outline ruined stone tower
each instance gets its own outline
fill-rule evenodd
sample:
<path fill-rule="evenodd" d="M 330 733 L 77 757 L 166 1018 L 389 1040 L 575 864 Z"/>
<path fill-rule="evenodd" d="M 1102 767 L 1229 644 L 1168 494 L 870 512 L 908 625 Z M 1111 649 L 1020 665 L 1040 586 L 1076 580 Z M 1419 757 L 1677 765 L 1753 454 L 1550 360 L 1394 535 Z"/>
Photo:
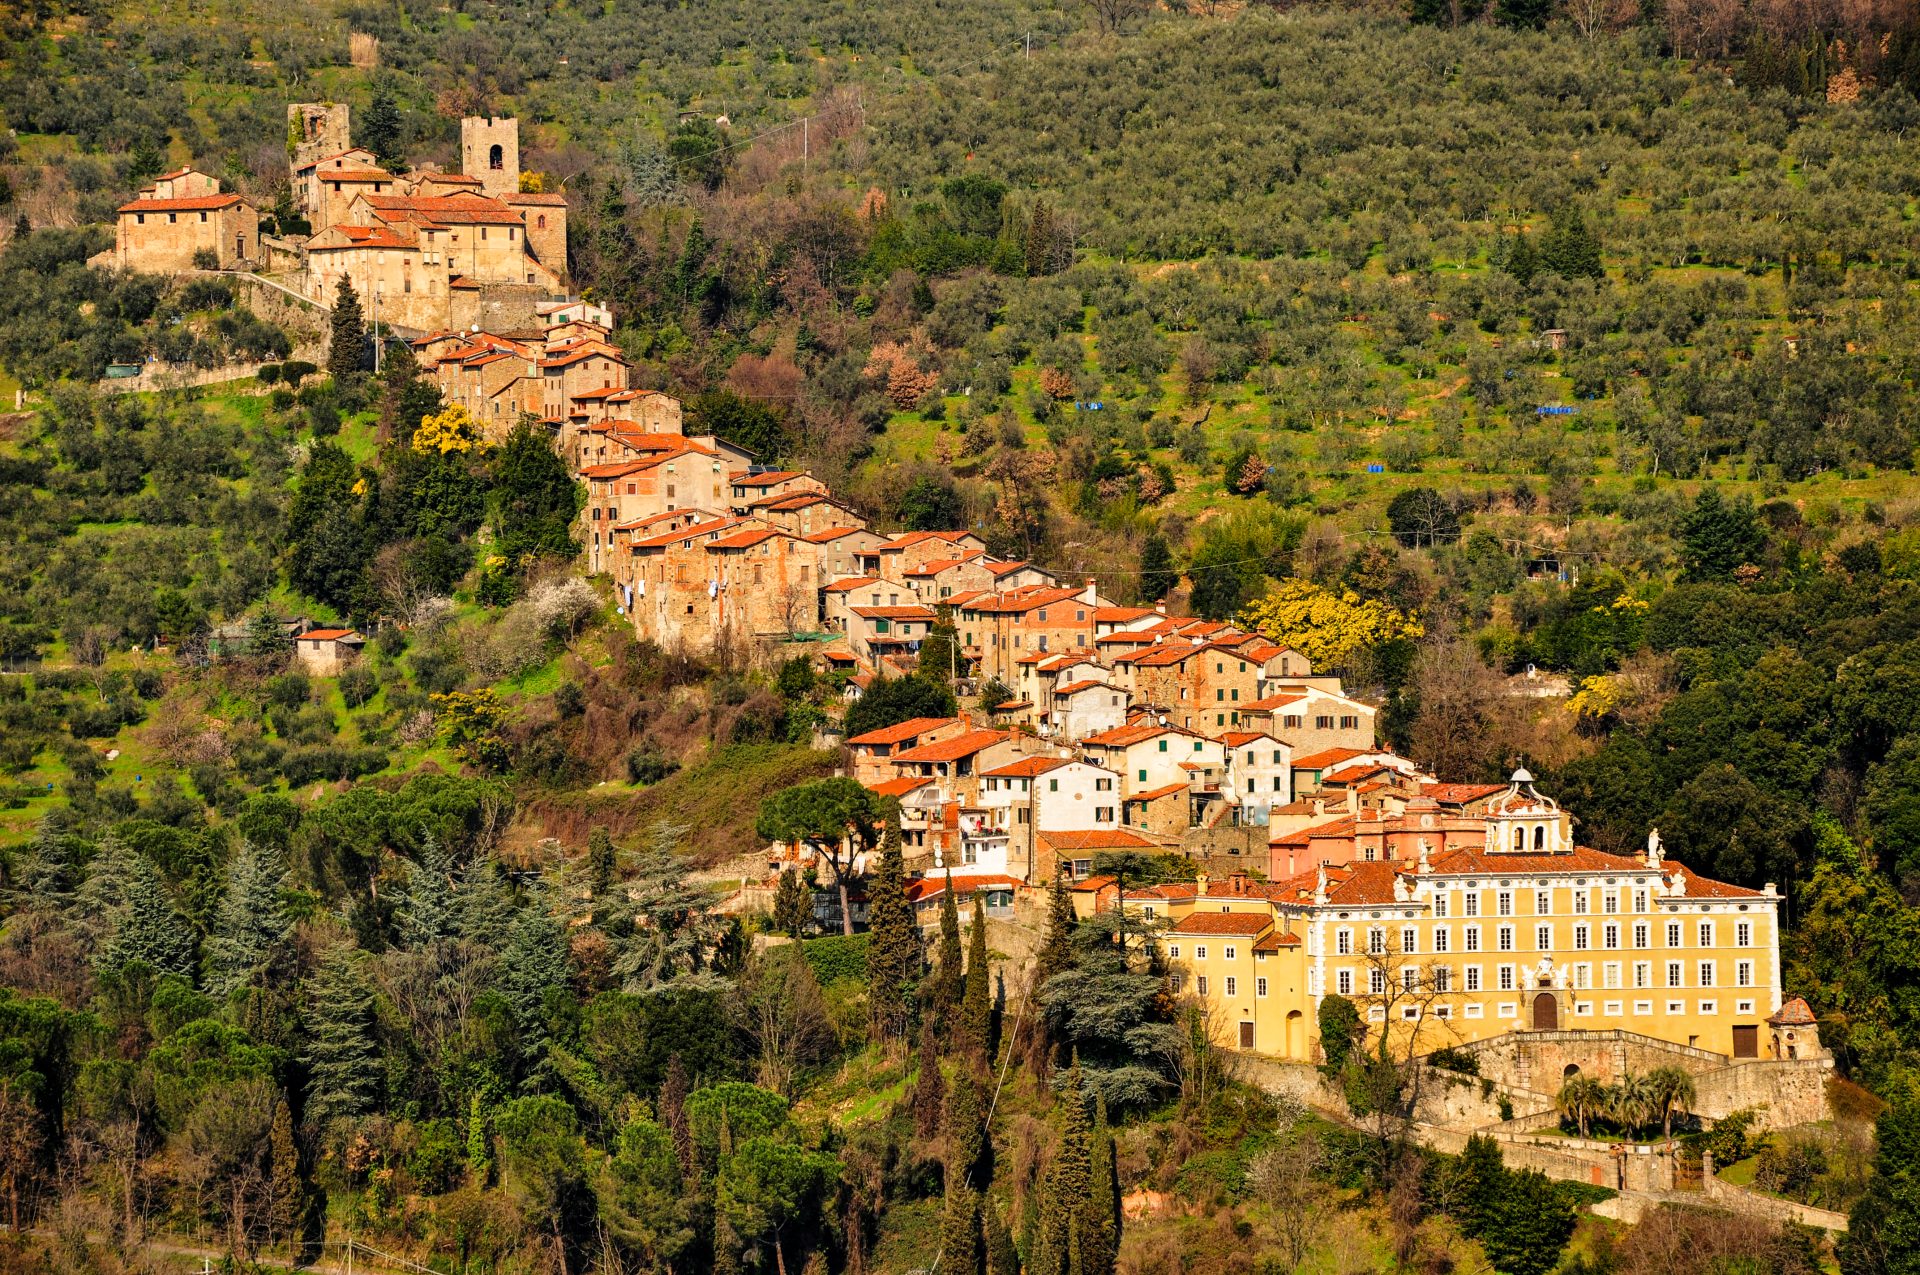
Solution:
<path fill-rule="evenodd" d="M 517 118 L 467 117 L 461 120 L 462 148 L 462 173 L 480 180 L 484 194 L 497 198 L 504 198 L 518 192 L 520 171 Z"/>
<path fill-rule="evenodd" d="M 287 108 L 289 161 L 291 170 L 296 173 L 307 164 L 350 148 L 350 111 L 347 103 L 290 103 Z"/>

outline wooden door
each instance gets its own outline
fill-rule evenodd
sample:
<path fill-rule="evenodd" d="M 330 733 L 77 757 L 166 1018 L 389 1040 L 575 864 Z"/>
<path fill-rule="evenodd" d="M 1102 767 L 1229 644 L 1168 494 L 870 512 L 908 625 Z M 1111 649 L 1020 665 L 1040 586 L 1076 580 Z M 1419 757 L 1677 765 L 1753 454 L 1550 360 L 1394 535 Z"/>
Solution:
<path fill-rule="evenodd" d="M 1533 1026 L 1535 1030 L 1557 1030 L 1557 1000 L 1550 992 L 1543 992 L 1536 996 L 1533 1006 Z"/>
<path fill-rule="evenodd" d="M 1239 1025 L 1239 1048 L 1244 1051 L 1252 1051 L 1255 1047 L 1255 1023 L 1243 1021 Z"/>
<path fill-rule="evenodd" d="M 1758 1058 L 1757 1025 L 1735 1025 L 1733 1029 L 1733 1057 L 1738 1058 Z"/>

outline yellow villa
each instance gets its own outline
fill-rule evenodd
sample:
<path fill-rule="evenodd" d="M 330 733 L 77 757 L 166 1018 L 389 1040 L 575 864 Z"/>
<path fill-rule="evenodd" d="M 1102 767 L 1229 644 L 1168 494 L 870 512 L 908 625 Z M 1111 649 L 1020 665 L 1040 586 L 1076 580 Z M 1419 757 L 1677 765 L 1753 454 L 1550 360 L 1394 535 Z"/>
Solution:
<path fill-rule="evenodd" d="M 1768 1022 L 1782 1007 L 1778 937 L 1779 893 L 1714 882 L 1665 857 L 1656 830 L 1644 855 L 1616 856 L 1574 844 L 1570 817 L 1537 791 L 1524 769 L 1485 809 L 1485 846 L 1433 851 L 1421 840 L 1417 858 L 1324 865 L 1277 883 L 1234 878 L 1129 893 L 1127 906 L 1169 922 L 1163 940 L 1175 991 L 1199 996 L 1221 1045 L 1280 1058 L 1315 1061 L 1319 1005 L 1331 993 L 1349 998 L 1376 1031 L 1412 1032 L 1423 1051 L 1515 1032 L 1620 1029 L 1737 1059 L 1772 1057 L 1784 1049 Z"/>

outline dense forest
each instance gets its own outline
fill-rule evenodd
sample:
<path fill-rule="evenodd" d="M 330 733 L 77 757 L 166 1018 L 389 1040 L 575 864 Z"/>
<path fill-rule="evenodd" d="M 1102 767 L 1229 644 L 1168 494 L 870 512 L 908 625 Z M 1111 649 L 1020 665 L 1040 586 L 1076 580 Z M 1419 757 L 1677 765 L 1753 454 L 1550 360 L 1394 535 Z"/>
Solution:
<path fill-rule="evenodd" d="M 24 395 L 0 442 L 0 1271 L 126 1271 L 354 1257 L 366 1270 L 895 1272 L 1424 1271 L 1872 1275 L 1920 1270 L 1920 393 L 1915 380 L 1920 27 L 1906 4 L 1413 0 L 1412 5 L 714 3 L 698 7 L 347 2 L 298 22 L 251 0 L 16 5 L 0 16 L 0 386 Z M 149 279 L 89 267 L 126 192 L 174 164 L 195 163 L 287 220 L 286 102 L 348 100 L 359 139 L 391 162 L 450 162 L 463 113 L 517 114 L 533 180 L 568 197 L 575 283 L 615 311 L 619 345 L 704 428 L 819 475 L 885 529 L 978 526 L 994 550 L 1217 619 L 1315 601 L 1313 657 L 1381 706 L 1385 740 L 1450 781 L 1535 771 L 1597 849 L 1630 851 L 1652 828 L 1697 872 L 1787 893 L 1783 961 L 1839 1060 L 1831 1127 L 1750 1138 L 1737 1120 L 1679 1136 L 1783 1199 L 1852 1213 L 1846 1238 L 1699 1210 L 1660 1210 L 1631 1228 L 1582 1211 L 1604 1194 L 1507 1167 L 1490 1141 L 1444 1157 L 1414 1144 L 1406 1115 L 1415 1068 L 1320 1025 L 1355 1121 L 1337 1125 L 1242 1082 L 1170 984 L 1154 926 L 1050 899 L 1031 954 L 989 950 L 984 922 L 947 908 L 923 945 L 904 896 L 894 816 L 812 745 L 844 700 L 805 660 L 748 669 L 643 645 L 574 561 L 575 484 L 535 431 L 492 443 L 397 358 L 373 375 L 358 324 L 318 368 L 215 278 Z M 746 915 L 718 908 L 766 833 L 809 819 L 862 827 L 877 861 L 866 934 L 822 934 L 800 890 Z M 111 363 L 269 363 L 270 384 L 118 396 L 95 384 Z M 338 678 L 297 672 L 286 639 L 293 620 L 354 622 L 373 638 Z M 866 726 L 953 708 L 944 667 L 862 701 Z M 1158 858 L 1118 866 L 1145 877 L 1192 877 L 1195 864 Z M 1375 602 L 1419 619 L 1390 633 L 1354 621 Z M 1567 679 L 1566 696 L 1515 695 L 1526 670 Z M 1601 1121 L 1629 1133 L 1647 1118 L 1615 1094 Z M 380 40 L 377 67 L 348 64 L 350 31 Z"/>

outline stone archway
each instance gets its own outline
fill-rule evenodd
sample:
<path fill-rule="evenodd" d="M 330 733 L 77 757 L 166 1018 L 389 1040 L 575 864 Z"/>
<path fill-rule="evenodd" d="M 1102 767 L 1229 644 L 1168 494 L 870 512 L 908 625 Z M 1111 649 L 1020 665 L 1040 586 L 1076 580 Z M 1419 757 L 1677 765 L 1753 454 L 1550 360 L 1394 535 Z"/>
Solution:
<path fill-rule="evenodd" d="M 1534 998 L 1532 1012 L 1532 1025 L 1534 1030 L 1558 1030 L 1558 1005 L 1557 1000 L 1551 991 L 1541 991 Z"/>

